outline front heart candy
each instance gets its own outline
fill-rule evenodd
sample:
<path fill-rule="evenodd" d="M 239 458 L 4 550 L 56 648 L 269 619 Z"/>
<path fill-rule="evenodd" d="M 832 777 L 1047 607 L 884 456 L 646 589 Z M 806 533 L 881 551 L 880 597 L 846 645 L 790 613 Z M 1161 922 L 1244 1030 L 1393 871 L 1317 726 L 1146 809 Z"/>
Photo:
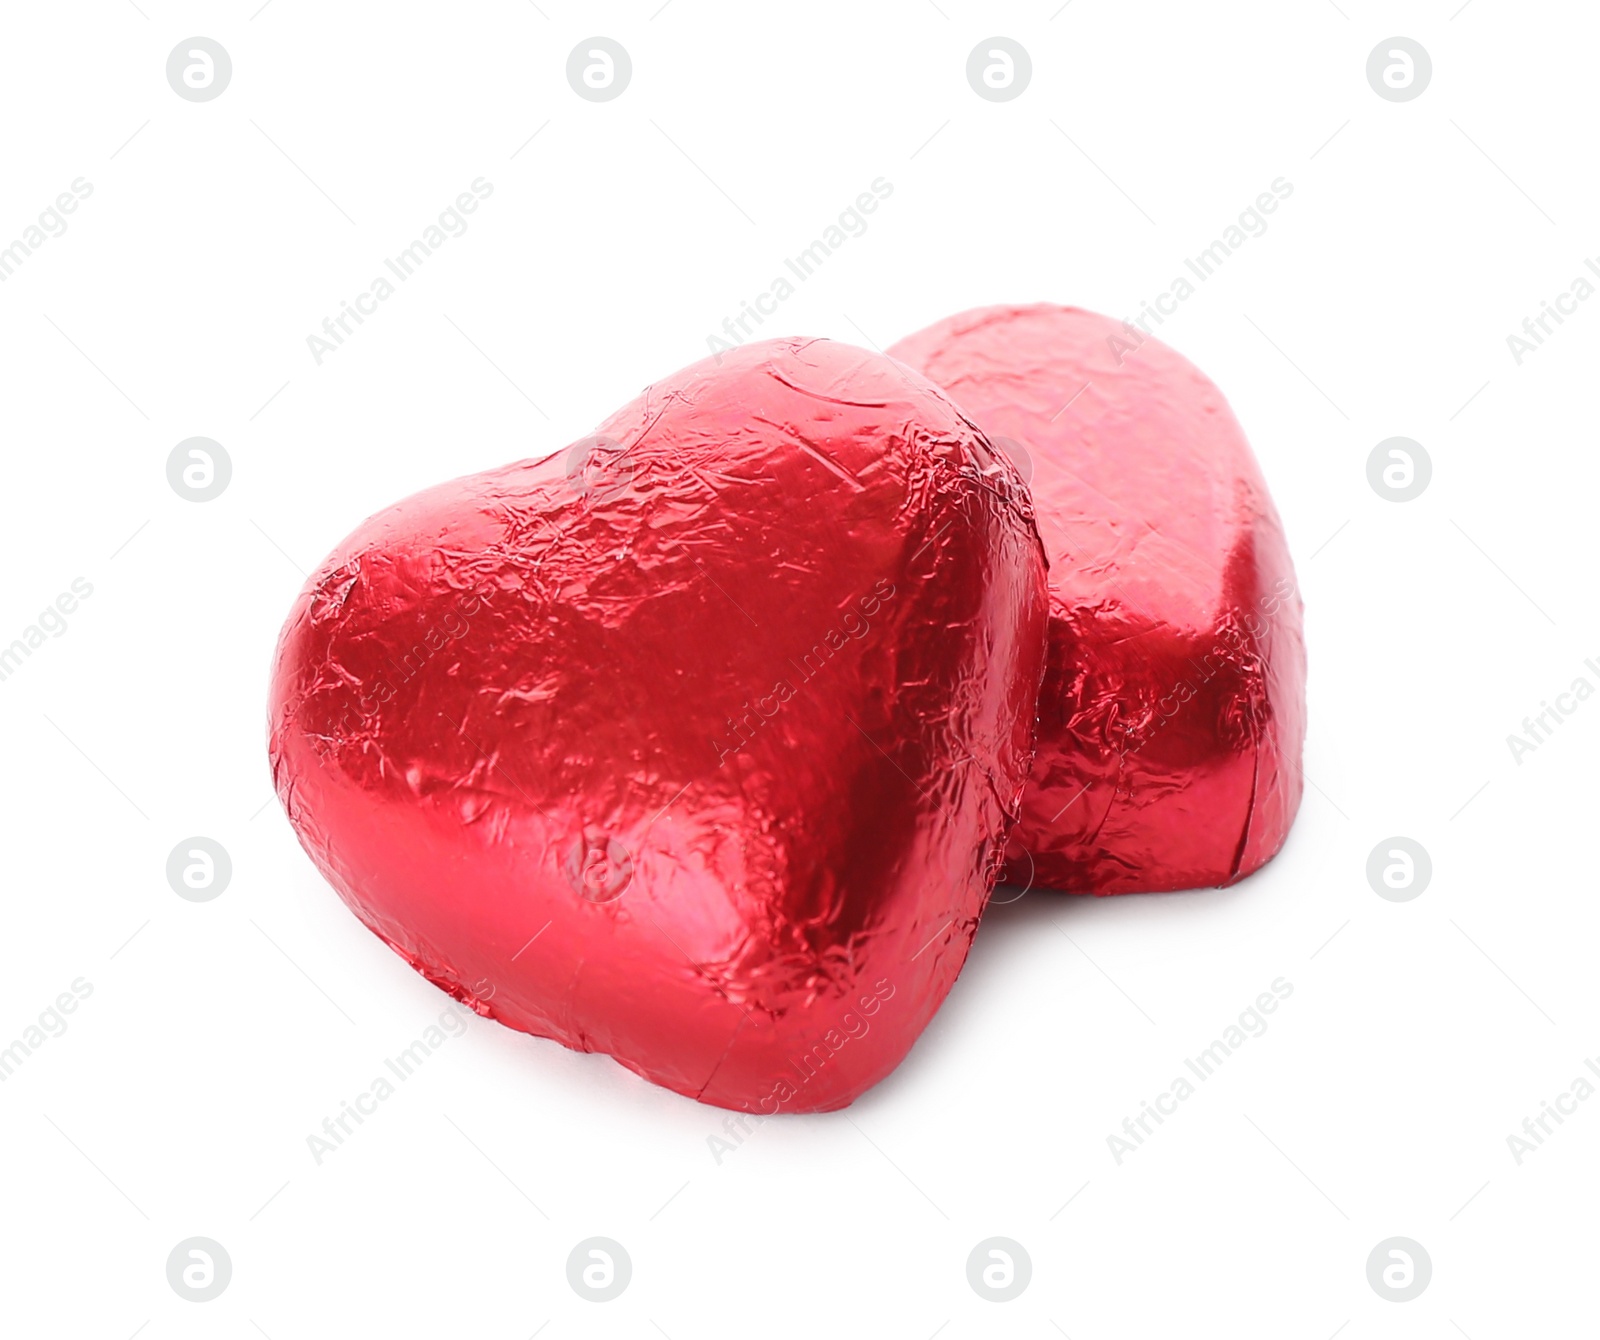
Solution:
<path fill-rule="evenodd" d="M 442 484 L 370 518 L 325 561 L 300 595 L 280 639 L 271 689 L 269 746 L 277 791 L 306 850 L 356 915 L 425 976 L 487 1016 L 580 1050 L 605 1052 L 649 1080 L 712 1104 L 768 1112 L 841 1108 L 896 1066 L 946 995 L 968 951 L 1028 775 L 1046 620 L 1044 555 L 1018 474 L 938 389 L 889 359 L 826 341 L 785 340 L 745 346 L 659 382 L 568 451 Z"/>
<path fill-rule="evenodd" d="M 1049 650 L 1039 717 L 1038 755 L 1006 874 L 1009 879 L 1099 895 L 1229 884 L 1265 864 L 1284 842 L 1302 795 L 1301 751 L 1305 727 L 1305 655 L 1293 568 L 1278 517 L 1242 430 L 1217 387 L 1185 358 L 1135 327 L 1083 310 L 1044 305 L 979 309 L 946 319 L 899 342 L 889 353 L 943 386 L 998 445 L 1029 464 L 1038 522 L 1051 560 Z"/>

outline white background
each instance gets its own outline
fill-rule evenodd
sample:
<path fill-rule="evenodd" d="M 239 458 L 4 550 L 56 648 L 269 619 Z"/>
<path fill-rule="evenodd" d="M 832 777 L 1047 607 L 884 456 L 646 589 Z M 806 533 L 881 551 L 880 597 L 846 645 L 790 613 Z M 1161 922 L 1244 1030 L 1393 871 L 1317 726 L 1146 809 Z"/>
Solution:
<path fill-rule="evenodd" d="M 1518 1166 L 1505 1140 L 1600 1055 L 1593 822 L 1596 701 L 1518 765 L 1505 738 L 1600 656 L 1592 599 L 1596 301 L 1517 366 L 1505 339 L 1600 251 L 1593 155 L 1600 17 L 1582 3 L 1149 3 L 807 2 L 344 4 L 90 0 L 6 7 L 0 55 L 0 246 L 81 175 L 94 193 L 0 288 L 0 425 L 5 449 L 3 643 L 81 576 L 94 593 L 0 688 L 7 865 L 0 965 L 0 1046 L 82 977 L 94 993 L 0 1085 L 2 1330 L 63 1337 L 430 1335 L 801 1336 L 1529 1336 L 1591 1326 L 1600 1100 L 1586 1103 Z M 705 354 L 707 338 L 880 175 L 894 194 L 762 330 L 882 344 L 969 305 L 1047 299 L 1132 315 L 1279 176 L 1294 195 L 1159 332 L 1223 386 L 1255 446 L 1290 535 L 1306 606 L 1311 708 L 1305 805 L 1282 856 L 1234 890 L 1100 901 L 1036 894 L 991 912 L 951 998 L 899 1071 L 843 1114 L 783 1118 L 716 1162 L 724 1114 L 651 1087 L 613 1065 L 476 1020 L 320 1167 L 305 1139 L 433 1020 L 446 1000 L 361 927 L 312 869 L 271 795 L 263 738 L 268 655 L 304 572 L 368 513 L 438 480 L 562 447 L 656 378 Z M 472 222 L 320 367 L 305 340 L 480 175 L 495 188 Z M 1257 1037 L 1119 1167 L 1106 1141 L 1279 976 L 1294 992 Z M 634 80 L 615 102 L 581 101 L 564 79 L 568 51 L 597 32 L 628 48 Z M 583 1302 L 565 1282 L 567 1252 L 592 1234 L 626 1245 L 634 1281 L 614 1303 Z M 998 32 L 1031 52 L 1033 83 L 1011 103 L 981 101 L 963 73 L 973 45 Z M 168 51 L 198 33 L 232 53 L 233 83 L 215 102 L 182 101 L 164 79 Z M 1432 53 L 1433 83 L 1412 103 L 1382 101 L 1365 82 L 1368 51 L 1402 33 Z M 1434 480 L 1413 503 L 1379 499 L 1364 475 L 1373 444 L 1399 433 L 1426 445 Z M 182 902 L 164 878 L 168 851 L 196 833 L 228 849 L 233 881 L 215 902 Z M 196 434 L 225 444 L 234 479 L 213 503 L 180 500 L 164 476 L 171 447 Z M 213 1303 L 180 1300 L 164 1276 L 173 1244 L 199 1234 L 227 1247 L 234 1278 Z M 1367 853 L 1392 834 L 1423 843 L 1435 873 L 1414 902 L 1383 902 L 1366 882 Z M 994 1234 L 1026 1247 L 1034 1280 L 1014 1303 L 985 1302 L 966 1283 L 967 1253 Z M 1367 1253 L 1394 1234 L 1425 1245 L 1434 1278 L 1415 1302 L 1387 1302 L 1366 1283 Z"/>

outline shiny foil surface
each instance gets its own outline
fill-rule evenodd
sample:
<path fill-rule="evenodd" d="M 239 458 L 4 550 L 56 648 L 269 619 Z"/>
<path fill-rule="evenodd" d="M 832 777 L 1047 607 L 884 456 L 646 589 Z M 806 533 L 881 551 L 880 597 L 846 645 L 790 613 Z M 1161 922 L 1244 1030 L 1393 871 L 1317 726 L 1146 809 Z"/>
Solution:
<path fill-rule="evenodd" d="M 841 1108 L 896 1067 L 942 1001 L 961 967 L 999 867 L 1029 772 L 1047 619 L 1045 559 L 1021 476 L 939 389 L 885 357 L 829 341 L 785 340 L 746 345 L 667 377 L 565 451 L 445 483 L 372 516 L 325 560 L 297 599 L 279 642 L 271 685 L 269 746 L 276 790 L 307 853 L 362 922 L 433 982 L 490 1018 L 579 1050 L 607 1053 L 650 1081 L 711 1104 L 766 1113 Z"/>
<path fill-rule="evenodd" d="M 1243 432 L 1219 390 L 1185 358 L 1138 328 L 1087 311 L 1045 305 L 980 309 L 949 318 L 905 339 L 888 352 L 938 383 L 1029 476 L 1039 525 L 1051 561 L 1049 641 L 1036 764 L 1007 862 L 1006 881 L 1100 895 L 1231 884 L 1260 867 L 1281 848 L 1301 799 L 1306 676 L 1299 596 L 1282 527 Z"/>

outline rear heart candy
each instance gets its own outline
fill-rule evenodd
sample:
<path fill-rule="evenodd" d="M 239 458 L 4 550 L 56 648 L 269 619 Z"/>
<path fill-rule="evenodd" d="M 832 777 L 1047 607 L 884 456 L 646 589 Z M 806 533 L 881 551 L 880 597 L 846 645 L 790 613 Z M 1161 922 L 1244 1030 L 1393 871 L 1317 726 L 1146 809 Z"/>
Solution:
<path fill-rule="evenodd" d="M 1084 310 L 1043 306 L 977 309 L 938 323 L 898 343 L 889 353 L 938 383 L 1029 474 L 1040 530 L 1051 559 L 1048 663 L 1040 704 L 1038 755 L 1006 871 L 1008 880 L 1100 895 L 1228 884 L 1256 870 L 1280 850 L 1302 795 L 1301 754 L 1305 725 L 1305 664 L 1299 597 L 1282 527 L 1243 433 L 1218 388 L 1180 354 L 1136 328 Z"/>
<path fill-rule="evenodd" d="M 666 378 L 566 452 L 445 483 L 370 518 L 327 559 L 300 595 L 280 639 L 271 689 L 269 746 L 277 791 L 305 849 L 357 916 L 420 972 L 485 1015 L 576 1049 L 607 1053 L 649 1080 L 712 1104 L 769 1113 L 842 1108 L 897 1065 L 946 995 L 964 960 L 1028 778 L 1046 618 L 1044 557 L 1020 476 L 940 391 L 891 360 L 828 341 L 782 340 L 745 346 Z"/>

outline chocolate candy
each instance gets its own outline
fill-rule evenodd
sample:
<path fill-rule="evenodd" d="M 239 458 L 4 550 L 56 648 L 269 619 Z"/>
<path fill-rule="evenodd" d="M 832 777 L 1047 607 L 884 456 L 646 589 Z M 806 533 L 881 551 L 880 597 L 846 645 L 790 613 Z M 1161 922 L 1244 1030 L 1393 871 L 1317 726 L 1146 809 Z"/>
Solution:
<path fill-rule="evenodd" d="M 944 998 L 966 956 L 1027 780 L 1045 641 L 1045 560 L 1021 477 L 936 387 L 889 359 L 830 341 L 779 340 L 745 346 L 665 378 L 568 450 L 439 485 L 371 517 L 327 558 L 298 597 L 280 639 L 270 691 L 270 752 L 277 791 L 308 854 L 354 912 L 419 972 L 481 1013 L 576 1049 L 604 1052 L 651 1081 L 708 1103 L 766 1113 L 841 1108 L 896 1066 Z"/>
<path fill-rule="evenodd" d="M 1038 756 L 1008 859 L 1008 881 L 1107 895 L 1228 884 L 1255 871 L 1281 847 L 1302 797 L 1301 753 L 1305 724 L 1305 664 L 1299 595 L 1281 525 L 1242 431 L 1217 387 L 1182 356 L 1137 328 L 1079 309 L 1045 306 L 980 308 L 942 321 L 896 344 L 889 353 L 937 382 L 1027 472 L 1051 565 L 1047 671 L 1041 698 Z"/>

